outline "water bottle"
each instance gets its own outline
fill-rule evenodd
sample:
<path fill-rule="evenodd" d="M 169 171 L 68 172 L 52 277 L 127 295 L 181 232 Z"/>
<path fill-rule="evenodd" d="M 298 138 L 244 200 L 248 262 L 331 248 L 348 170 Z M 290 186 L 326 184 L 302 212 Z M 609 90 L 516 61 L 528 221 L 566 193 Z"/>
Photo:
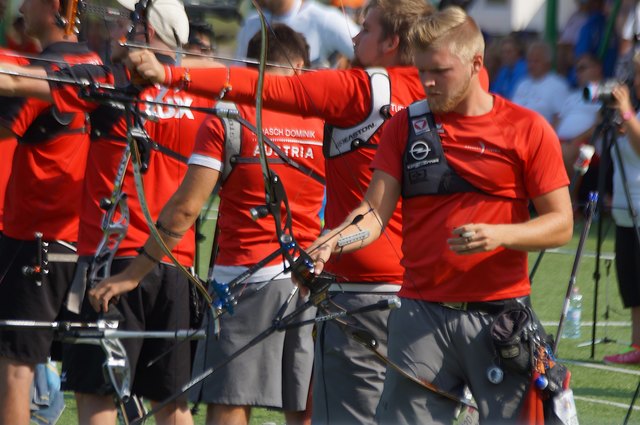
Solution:
<path fill-rule="evenodd" d="M 575 339 L 580 338 L 581 334 L 580 324 L 581 323 L 582 296 L 579 292 L 578 288 L 574 286 L 570 295 L 569 304 L 562 334 L 562 338 Z"/>

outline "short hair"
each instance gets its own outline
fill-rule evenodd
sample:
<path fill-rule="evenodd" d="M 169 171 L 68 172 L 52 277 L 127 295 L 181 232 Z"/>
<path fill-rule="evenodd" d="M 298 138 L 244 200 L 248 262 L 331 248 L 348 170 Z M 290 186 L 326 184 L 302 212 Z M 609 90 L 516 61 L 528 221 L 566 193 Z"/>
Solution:
<path fill-rule="evenodd" d="M 511 33 L 503 38 L 501 41 L 501 46 L 503 46 L 507 44 L 511 44 L 516 50 L 519 56 L 523 56 L 525 52 L 525 48 L 524 44 L 520 38 L 513 33 Z"/>
<path fill-rule="evenodd" d="M 278 63 L 286 65 L 292 60 L 298 58 L 304 60 L 304 67 L 310 67 L 310 58 L 309 47 L 303 35 L 295 31 L 285 24 L 273 24 L 267 31 L 267 48 L 266 57 L 269 62 Z M 260 55 L 262 38 L 259 30 L 249 41 L 247 52 L 247 58 L 255 59 L 259 59 Z"/>
<path fill-rule="evenodd" d="M 485 43 L 481 32 L 475 21 L 462 9 L 456 6 L 451 6 L 446 8 L 420 20 L 413 29 L 411 35 L 412 43 L 415 49 L 420 50 L 426 50 L 430 47 L 439 47 L 442 45 L 448 44 L 452 53 L 463 60 L 470 60 L 476 55 L 484 56 Z"/>
<path fill-rule="evenodd" d="M 543 40 L 534 40 L 529 46 L 527 53 L 528 54 L 534 50 L 539 50 L 542 54 L 544 59 L 549 63 L 551 63 L 553 59 L 553 51 L 550 44 Z"/>
<path fill-rule="evenodd" d="M 205 46 L 204 40 L 202 40 L 202 36 L 206 37 L 209 42 L 209 47 L 213 50 L 215 46 L 215 33 L 212 25 L 207 22 L 203 21 L 190 21 L 189 26 L 189 37 L 185 47 L 193 47 L 204 48 Z"/>
<path fill-rule="evenodd" d="M 411 41 L 409 36 L 411 28 L 415 25 L 418 20 L 430 15 L 435 11 L 434 7 L 424 0 L 371 0 L 364 11 L 367 12 L 373 8 L 380 9 L 380 22 L 383 38 L 399 36 L 399 62 L 403 65 L 411 65 L 413 62 L 413 50 Z"/>

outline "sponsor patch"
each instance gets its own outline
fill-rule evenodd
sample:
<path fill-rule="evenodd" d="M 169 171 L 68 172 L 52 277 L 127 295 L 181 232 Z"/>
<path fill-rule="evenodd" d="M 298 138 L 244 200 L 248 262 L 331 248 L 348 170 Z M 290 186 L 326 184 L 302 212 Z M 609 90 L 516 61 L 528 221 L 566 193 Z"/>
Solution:
<path fill-rule="evenodd" d="M 430 129 L 426 118 L 422 118 L 418 119 L 412 120 L 412 124 L 414 132 L 417 135 L 425 133 L 430 131 Z"/>

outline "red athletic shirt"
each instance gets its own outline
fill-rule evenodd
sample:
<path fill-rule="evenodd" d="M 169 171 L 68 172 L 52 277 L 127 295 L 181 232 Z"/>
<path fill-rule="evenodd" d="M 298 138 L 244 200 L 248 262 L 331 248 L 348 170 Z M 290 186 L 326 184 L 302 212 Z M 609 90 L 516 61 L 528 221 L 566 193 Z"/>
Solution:
<path fill-rule="evenodd" d="M 563 164 L 559 141 L 552 128 L 537 114 L 494 95 L 495 102 L 492 111 L 482 116 L 466 117 L 453 113 L 435 116 L 447 161 L 465 179 L 481 190 L 495 196 L 479 193 L 462 193 L 449 195 L 419 196 L 403 200 L 403 265 L 406 270 L 400 295 L 404 297 L 439 302 L 496 300 L 526 295 L 530 292 L 526 252 L 500 248 L 490 252 L 470 255 L 459 255 L 450 250 L 446 242 L 454 228 L 469 223 L 518 223 L 528 221 L 528 200 L 568 185 L 568 179 Z M 404 111 L 391 120 L 386 127 L 372 167 L 385 172 L 402 182 L 402 157 L 408 139 L 408 113 Z"/>
<path fill-rule="evenodd" d="M 83 113 L 64 115 L 52 112 L 52 104 L 30 98 L 0 98 L 0 124 L 13 132 L 19 139 L 14 155 L 12 171 L 7 184 L 4 212 L 4 234 L 16 239 L 28 240 L 33 239 L 35 231 L 42 232 L 46 240 L 76 241 L 78 230 L 78 213 L 80 209 L 82 185 L 89 143 L 88 126 Z M 59 42 L 49 46 L 38 56 L 49 59 L 60 59 L 67 63 L 100 63 L 99 57 L 82 43 Z M 49 62 L 34 60 L 30 64 L 47 67 L 55 67 Z"/>
<path fill-rule="evenodd" d="M 328 124 L 340 127 L 349 127 L 364 121 L 370 113 L 371 97 L 371 88 L 368 74 L 362 68 L 342 71 L 324 70 L 288 77 L 266 75 L 263 94 L 264 103 L 271 109 L 301 115 L 321 118 Z M 401 283 L 403 270 L 399 263 L 401 230 L 400 210 L 398 209 L 390 221 L 385 237 L 364 249 L 332 258 L 326 269 L 351 282 L 374 282 Z M 371 178 L 370 162 L 375 154 L 375 149 L 360 149 L 326 161 L 327 199 L 325 214 L 325 225 L 330 228 L 339 225 L 353 209 L 360 204 Z M 424 92 L 415 68 L 400 67 L 387 69 L 391 83 L 391 115 L 395 113 L 414 101 L 424 97 Z M 254 102 L 257 74 L 255 70 L 244 68 L 230 68 L 229 81 L 232 88 L 226 95 L 226 99 L 243 103 Z M 227 70 L 222 69 L 190 69 L 192 81 L 188 89 L 202 95 L 218 94 L 227 80 Z M 180 79 L 185 69 L 178 68 L 173 72 L 176 82 Z M 371 143 L 377 144 L 380 132 L 372 137 Z"/>
<path fill-rule="evenodd" d="M 2 232 L 3 226 L 3 218 L 5 194 L 6 186 L 11 172 L 13 157 L 16 146 L 16 137 L 8 137 L 4 139 L 0 139 L 0 232 Z M 20 54 L 7 49 L 0 48 L 0 62 L 21 65 L 27 65 L 29 60 L 17 57 L 15 56 Z"/>
<path fill-rule="evenodd" d="M 219 253 L 215 264 L 230 266 L 252 266 L 274 251 L 279 247 L 275 234 L 275 224 L 271 215 L 254 222 L 249 213 L 250 208 L 265 204 L 265 187 L 260 164 L 256 161 L 259 157 L 256 134 L 243 127 L 240 160 L 232 169 L 220 192 L 221 201 L 218 215 L 219 237 Z M 263 114 L 263 133 L 294 161 L 324 177 L 322 149 L 323 124 L 321 120 L 275 112 L 264 109 Z M 307 246 L 318 237 L 320 230 L 318 214 L 323 196 L 323 185 L 286 164 L 270 163 L 269 168 L 280 177 L 285 189 L 292 214 L 292 226 L 294 239 L 302 246 Z M 220 170 L 225 157 L 225 134 L 221 121 L 217 118 L 211 118 L 201 127 L 190 163 Z M 255 122 L 255 108 L 247 106 L 238 106 L 241 115 L 250 122 Z M 276 154 L 267 145 L 266 152 L 270 160 L 281 162 Z M 280 257 L 269 264 L 273 265 L 281 261 Z"/>
<path fill-rule="evenodd" d="M 100 104 L 78 97 L 77 89 L 65 85 L 53 86 L 52 94 L 56 104 L 62 111 L 90 111 L 92 122 L 92 139 L 85 178 L 78 247 L 78 255 L 94 255 L 102 236 L 101 224 L 104 213 L 99 204 L 101 199 L 110 197 L 113 190 L 116 173 L 124 151 L 127 128 L 121 111 L 108 105 Z M 155 142 L 181 155 L 185 162 L 155 150 L 151 151 L 148 171 L 143 176 L 146 199 L 152 218 L 156 219 L 165 204 L 179 186 L 186 172 L 186 160 L 191 154 L 198 128 L 205 118 L 204 114 L 184 109 L 179 110 L 173 107 L 142 106 L 147 112 L 156 117 L 157 121 L 147 120 L 144 127 Z M 130 219 L 128 231 L 117 252 L 116 257 L 136 256 L 136 249 L 144 245 L 150 233 L 148 225 L 143 215 L 134 181 L 131 162 L 124 179 L 123 192 L 127 194 Z M 180 91 L 159 89 L 151 86 L 140 94 L 141 99 L 158 100 L 172 104 L 207 107 L 213 107 L 213 102 Z M 112 67 L 78 66 L 73 69 L 74 75 L 86 78 L 90 76 L 96 81 L 112 85 L 116 79 Z M 192 227 L 172 252 L 183 265 L 193 265 L 195 249 L 195 235 Z M 127 79 L 126 74 L 118 71 L 119 83 Z M 166 61 L 171 59 L 161 56 L 159 60 Z M 61 75 L 69 76 L 66 70 Z M 157 96 L 162 90 L 162 96 Z"/>

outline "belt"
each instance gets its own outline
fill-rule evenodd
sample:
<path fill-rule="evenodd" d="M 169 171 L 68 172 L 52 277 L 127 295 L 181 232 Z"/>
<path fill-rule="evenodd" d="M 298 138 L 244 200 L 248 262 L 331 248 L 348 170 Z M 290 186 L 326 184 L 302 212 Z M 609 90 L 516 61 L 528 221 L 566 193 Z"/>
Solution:
<path fill-rule="evenodd" d="M 398 284 L 382 284 L 360 283 L 334 283 L 329 286 L 329 292 L 342 293 L 340 292 L 361 293 L 397 293 L 402 286 Z"/>
<path fill-rule="evenodd" d="M 531 305 L 529 296 L 525 296 L 521 297 L 494 301 L 476 302 L 440 302 L 434 303 L 446 308 L 463 311 L 477 311 L 492 314 L 496 314 L 511 308 L 521 307 L 525 306 L 530 307 Z"/>

